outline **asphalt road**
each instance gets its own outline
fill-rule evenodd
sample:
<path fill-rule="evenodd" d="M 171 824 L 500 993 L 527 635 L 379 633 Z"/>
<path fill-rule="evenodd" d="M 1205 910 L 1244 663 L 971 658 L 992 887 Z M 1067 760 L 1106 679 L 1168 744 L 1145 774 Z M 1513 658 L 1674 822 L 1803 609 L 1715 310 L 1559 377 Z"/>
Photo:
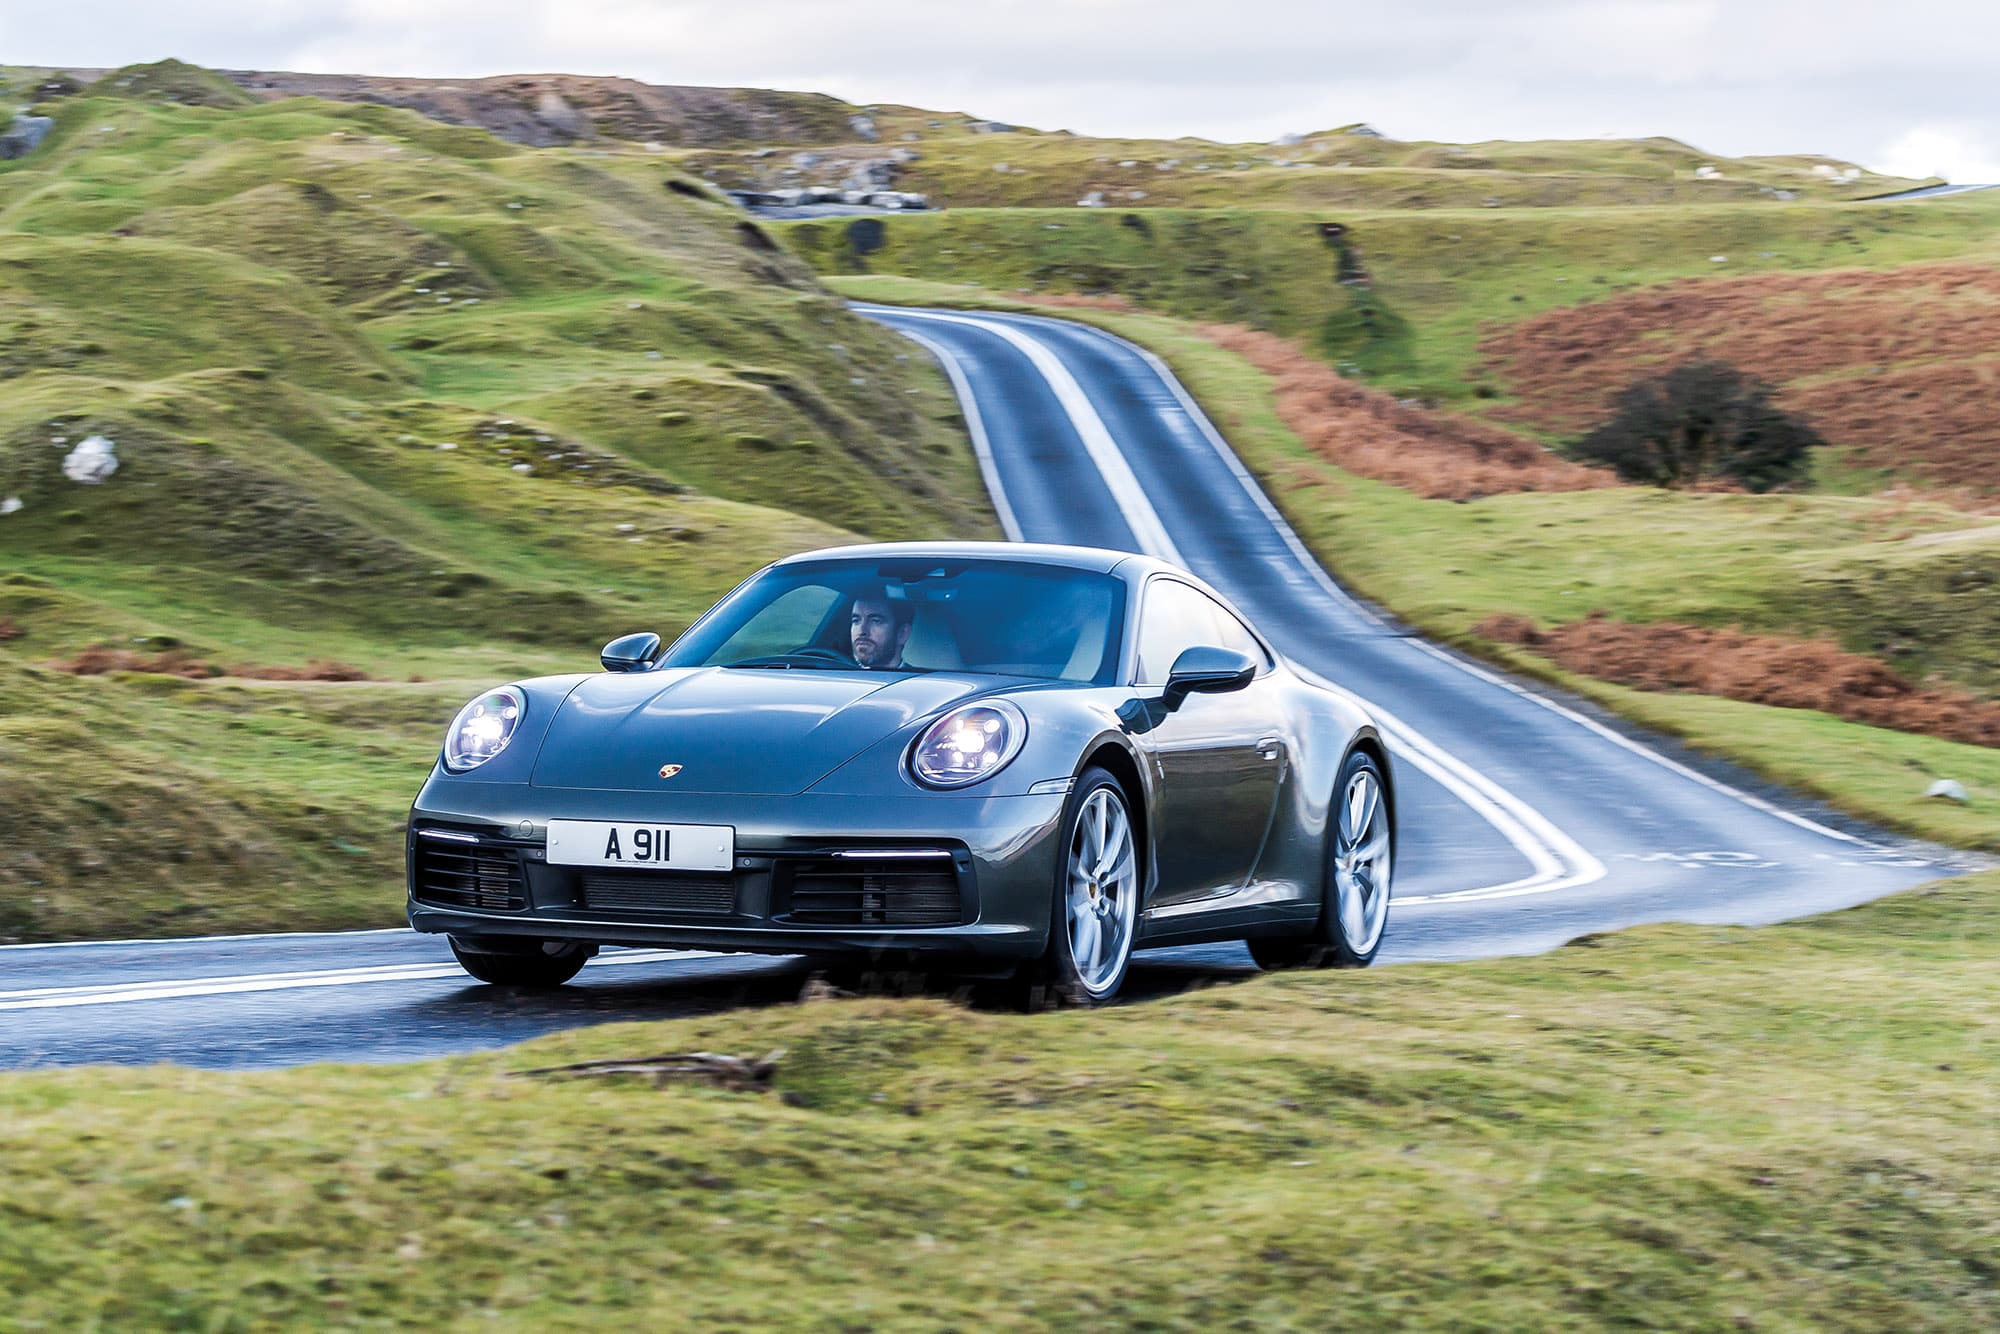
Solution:
<path fill-rule="evenodd" d="M 920 341 L 943 361 L 965 403 L 984 471 L 1011 537 L 1146 551 L 1178 561 L 1225 591 L 1303 668 L 1360 697 L 1377 713 L 1398 764 L 1400 833 L 1396 897 L 1381 963 L 1462 959 L 1549 949 L 1577 936 L 1657 919 L 1756 924 L 1846 906 L 1969 867 L 1970 858 L 1888 838 L 1604 717 L 1583 702 L 1511 680 L 1427 643 L 1344 593 L 1315 564 L 1178 384 L 1149 354 L 1090 327 L 1037 317 L 865 308 L 864 312 Z M 0 948 L 0 1067 L 165 1061 L 217 1067 L 411 1059 L 484 1048 L 578 1025 L 680 1015 L 792 1000 L 806 977 L 796 961 L 699 953 L 608 951 L 562 992 L 530 995 L 470 983 L 437 938 L 394 932 Z M 1139 955 L 1130 986 L 1139 999 L 1252 973 L 1247 951 L 1232 944 Z"/>
<path fill-rule="evenodd" d="M 1939 198 L 2000 188 L 1998 184 L 1947 184 L 1922 188 L 1881 196 L 1871 197 L 1867 202 L 1893 202 Z"/>

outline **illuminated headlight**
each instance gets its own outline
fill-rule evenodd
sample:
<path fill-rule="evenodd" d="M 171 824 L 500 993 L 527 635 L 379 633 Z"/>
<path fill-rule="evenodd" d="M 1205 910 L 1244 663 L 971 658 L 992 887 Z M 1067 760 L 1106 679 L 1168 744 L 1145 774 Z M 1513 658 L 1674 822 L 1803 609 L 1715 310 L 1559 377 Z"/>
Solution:
<path fill-rule="evenodd" d="M 1028 734 L 1026 719 L 1017 707 L 1002 700 L 964 706 L 945 714 L 924 731 L 910 751 L 911 772 L 920 782 L 933 787 L 962 787 L 991 776 L 1006 766 L 1020 750 Z"/>
<path fill-rule="evenodd" d="M 477 767 L 501 753 L 511 740 L 525 711 L 525 697 L 514 687 L 504 687 L 481 696 L 464 707 L 451 725 L 444 747 L 444 764 L 449 771 L 464 772 Z"/>

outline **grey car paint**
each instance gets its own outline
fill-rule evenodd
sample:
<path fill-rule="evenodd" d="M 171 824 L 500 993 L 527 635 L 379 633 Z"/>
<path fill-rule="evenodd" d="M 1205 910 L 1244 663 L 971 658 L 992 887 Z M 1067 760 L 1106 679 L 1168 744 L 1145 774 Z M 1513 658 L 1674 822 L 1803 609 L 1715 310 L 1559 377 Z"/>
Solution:
<path fill-rule="evenodd" d="M 1358 707 L 1295 676 L 1276 655 L 1251 685 L 1236 693 L 1190 696 L 1178 710 L 1163 707 L 1159 690 L 1132 682 L 1141 596 L 1148 580 L 1166 576 L 1194 585 L 1227 608 L 1228 600 L 1186 572 L 1145 556 L 1091 549 L 992 543 L 916 543 L 845 548 L 791 559 L 934 557 L 1036 562 L 1111 573 L 1129 587 L 1117 685 L 1099 686 L 953 672 L 884 677 L 861 671 L 751 672 L 707 666 L 550 677 L 516 683 L 528 705 L 512 744 L 492 761 L 463 774 L 436 764 L 411 809 L 409 922 L 421 931 L 776 952 L 905 951 L 1006 959 L 1040 955 L 1051 923 L 1065 781 L 1096 762 L 1127 782 L 1148 854 L 1140 946 L 1298 930 L 1319 915 L 1330 799 L 1347 751 L 1365 745 L 1388 769 L 1387 751 Z M 701 920 L 585 911 L 543 856 L 550 818 L 730 825 L 736 829 L 738 911 Z M 774 868 L 785 859 L 872 847 L 915 850 L 932 845 L 954 853 L 973 901 L 958 924 L 916 927 L 802 925 L 773 915 Z M 904 757 L 921 730 L 950 707 L 984 697 L 1013 701 L 1031 720 L 1023 751 L 996 776 L 962 791 L 930 791 L 908 775 Z M 463 831 L 526 863 L 528 906 L 498 912 L 427 902 L 417 892 L 416 853 L 427 830 Z M 667 762 L 684 766 L 671 781 L 658 777 Z"/>

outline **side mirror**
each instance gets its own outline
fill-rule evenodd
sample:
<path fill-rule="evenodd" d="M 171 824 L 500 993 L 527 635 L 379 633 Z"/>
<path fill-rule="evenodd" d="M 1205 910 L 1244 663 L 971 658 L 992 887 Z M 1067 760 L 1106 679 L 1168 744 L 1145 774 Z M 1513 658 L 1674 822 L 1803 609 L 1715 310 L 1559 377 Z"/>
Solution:
<path fill-rule="evenodd" d="M 632 672 L 648 670 L 659 656 L 662 648 L 662 639 L 657 633 L 639 632 L 616 639 L 605 645 L 600 654 L 600 663 L 609 672 Z"/>
<path fill-rule="evenodd" d="M 1177 709 L 1190 693 L 1223 693 L 1244 689 L 1256 676 L 1256 664 L 1248 655 L 1221 647 L 1197 646 L 1185 650 L 1173 663 L 1162 698 L 1169 709 Z"/>

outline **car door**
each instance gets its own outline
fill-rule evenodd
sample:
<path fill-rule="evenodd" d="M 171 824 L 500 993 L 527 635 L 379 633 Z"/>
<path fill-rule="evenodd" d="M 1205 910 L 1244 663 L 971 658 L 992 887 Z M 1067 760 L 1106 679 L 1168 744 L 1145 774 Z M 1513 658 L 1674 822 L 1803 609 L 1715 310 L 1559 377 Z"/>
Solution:
<path fill-rule="evenodd" d="M 1241 691 L 1196 694 L 1138 738 L 1155 765 L 1156 796 L 1152 834 L 1157 860 L 1156 906 L 1186 903 L 1227 892 L 1247 882 L 1270 824 L 1285 762 L 1281 705 L 1270 677 L 1270 654 L 1227 609 L 1191 585 L 1162 575 L 1148 583 L 1140 614 L 1135 682 L 1142 696 L 1158 698 L 1174 661 L 1187 647 L 1227 647 L 1245 653 L 1260 664 L 1259 676 Z"/>

